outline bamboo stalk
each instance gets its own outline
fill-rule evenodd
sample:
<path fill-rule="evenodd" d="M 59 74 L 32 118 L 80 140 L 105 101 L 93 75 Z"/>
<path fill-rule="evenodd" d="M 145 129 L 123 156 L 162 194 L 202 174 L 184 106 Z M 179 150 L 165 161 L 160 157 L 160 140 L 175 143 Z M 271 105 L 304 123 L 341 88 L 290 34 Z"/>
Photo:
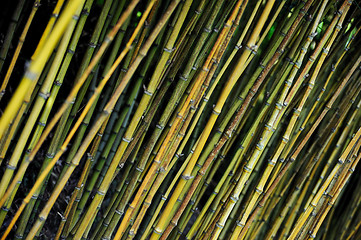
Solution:
<path fill-rule="evenodd" d="M 5 90 L 8 83 L 14 67 L 19 55 L 26 37 L 28 31 L 34 17 L 39 7 L 41 2 L 40 0 L 36 0 L 33 5 L 33 7 L 27 22 L 19 39 L 18 44 L 16 48 L 9 67 L 7 71 L 4 79 L 0 89 L 0 102 L 2 97 L 5 93 Z M 0 70 L 1 72 L 2 65 L 0 66 Z"/>
<path fill-rule="evenodd" d="M 0 137 L 2 137 L 6 128 L 7 128 L 10 122 L 12 121 L 20 107 L 23 99 L 25 99 L 26 94 L 30 87 L 36 83 L 42 70 L 52 51 L 55 47 L 75 12 L 78 8 L 82 1 L 83 0 L 74 0 L 71 5 L 69 4 L 67 5 L 50 35 L 42 48 L 39 53 L 30 64 L 19 85 L 13 96 L 10 101 L 4 113 L 1 117 L 0 122 Z"/>

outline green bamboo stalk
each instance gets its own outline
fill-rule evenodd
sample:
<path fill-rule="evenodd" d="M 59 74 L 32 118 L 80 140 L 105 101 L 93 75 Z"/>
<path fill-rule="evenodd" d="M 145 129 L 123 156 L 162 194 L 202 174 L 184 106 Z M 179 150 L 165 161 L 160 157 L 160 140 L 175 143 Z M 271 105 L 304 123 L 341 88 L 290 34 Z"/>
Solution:
<path fill-rule="evenodd" d="M 15 30 L 21 14 L 23 7 L 25 3 L 25 0 L 21 0 L 23 1 L 19 1 L 11 18 L 11 22 L 8 28 L 6 36 L 0 52 L 0 71 L 1 71 L 7 56 Z M 3 96 L 5 87 L 3 88 L 2 86 L 0 96 L 0 101 L 2 97 Z"/>
<path fill-rule="evenodd" d="M 324 109 L 322 113 L 309 131 L 301 143 L 299 144 L 290 158 L 291 159 L 295 159 L 298 155 L 300 151 L 313 133 L 320 122 L 326 113 L 332 106 L 334 102 L 338 96 L 344 85 L 350 77 L 356 67 L 355 64 L 349 73 L 348 76 L 346 76 L 342 83 L 337 89 L 337 90 L 329 101 L 326 109 Z M 287 171 L 290 166 L 292 162 L 293 161 L 288 161 L 284 167 L 283 167 L 278 176 L 273 182 L 268 189 L 265 194 L 262 198 L 259 203 L 259 206 L 263 206 L 264 203 L 267 198 L 279 181 Z M 245 228 L 250 224 L 250 220 L 251 222 L 255 216 L 255 215 L 259 209 L 259 207 L 257 207 L 253 212 L 249 219 L 247 221 Z M 360 58 L 356 61 L 356 65 L 359 65 L 358 64 L 361 59 Z"/>
<path fill-rule="evenodd" d="M 77 84 L 72 90 L 72 91 L 65 102 L 49 124 L 40 138 L 38 142 L 33 149 L 28 158 L 28 162 L 30 162 L 34 159 L 35 155 L 44 141 L 46 137 L 59 119 L 62 114 L 67 108 L 67 107 L 71 102 L 74 96 L 77 92 L 82 84 L 90 73 L 91 69 L 95 66 L 101 55 L 105 50 L 111 41 L 106 41 L 105 42 L 100 49 L 97 54 L 94 58 L 82 77 Z M 123 17 L 120 18 L 117 24 L 114 28 L 108 35 L 107 37 L 111 40 L 113 39 L 121 24 L 125 21 L 126 17 L 132 10 L 137 2 L 133 2 L 133 4 L 128 7 L 127 11 L 124 12 Z M 15 185 L 16 180 L 17 176 L 15 178 L 12 183 L 4 197 L 0 200 L 1 206 L 5 203 L 6 195 L 9 195 L 12 189 Z M 21 171 L 19 171 L 18 173 L 19 177 L 21 175 Z"/>
<path fill-rule="evenodd" d="M 142 48 L 140 52 L 141 53 L 133 63 L 132 71 L 128 71 L 126 75 L 128 80 L 124 81 L 128 82 L 135 69 L 139 64 L 141 60 L 146 54 L 151 44 L 155 39 L 162 27 L 160 24 L 156 29 L 150 36 L 145 44 Z M 119 85 L 115 93 L 115 97 L 111 98 L 115 100 L 109 102 L 106 107 L 106 111 L 102 112 L 106 114 L 104 114 L 101 119 L 97 121 L 91 132 L 91 134 L 87 136 L 87 139 L 92 139 L 95 134 L 97 130 L 105 119 L 108 115 L 108 111 L 114 107 L 116 100 L 119 96 L 121 91 L 124 89 L 124 85 Z M 108 173 L 103 181 L 98 192 L 101 192 L 104 187 L 104 182 L 107 189 L 109 185 L 105 182 L 110 181 L 112 177 Z M 98 203 L 95 203 L 96 199 L 100 197 L 99 202 L 100 202 L 103 195 L 99 195 L 97 194 L 91 203 L 98 205 Z M 77 154 L 77 156 L 81 156 L 83 151 L 84 151 L 86 147 L 84 144 L 80 147 L 80 151 Z M 171 8 L 174 8 L 163 17 L 167 19 L 174 9 L 177 4 L 173 4 Z M 85 229 L 79 228 L 75 237 L 78 238 L 78 236 L 82 234 Z M 111 165 L 108 171 L 111 169 L 115 170 L 117 164 L 113 164 L 117 162 L 113 160 Z M 83 225 L 87 221 L 91 221 L 85 217 L 82 223 Z M 69 174 L 73 171 L 74 167 L 68 169 Z M 91 212 L 86 213 L 93 215 Z M 91 210 L 95 211 L 96 209 Z M 89 143 L 84 142 L 87 144 Z"/>
<path fill-rule="evenodd" d="M 102 42 L 103 39 L 100 39 L 102 32 L 106 32 L 105 23 L 108 15 L 112 4 L 113 0 L 106 0 L 99 17 L 94 31 L 92 35 L 78 71 L 74 79 L 79 79 L 83 75 L 87 68 L 90 62 L 99 42 Z M 98 64 L 96 64 L 92 70 L 84 83 L 82 87 L 73 99 L 69 108 L 72 110 L 68 110 L 65 115 L 64 113 L 60 121 L 62 122 L 66 122 L 65 128 L 60 130 L 62 133 L 61 142 L 63 142 L 67 135 L 74 119 L 78 111 L 92 79 L 95 74 Z M 76 150 L 79 144 L 75 141 L 76 142 L 72 148 Z M 86 126 L 82 125 L 82 130 Z M 79 138 L 83 134 L 78 134 Z"/>
<path fill-rule="evenodd" d="M 310 93 L 312 89 L 319 71 L 323 62 L 326 57 L 329 50 L 334 40 L 337 35 L 338 31 L 335 31 L 332 37 L 329 41 L 327 46 L 324 50 L 319 60 L 315 70 L 314 70 L 308 85 L 307 89 L 303 98 L 301 102 L 297 108 L 294 112 L 287 128 L 283 137 L 282 136 L 282 141 L 268 165 L 263 176 L 255 190 L 251 203 L 247 208 L 246 212 L 243 215 L 233 234 L 235 237 L 240 233 L 242 225 L 244 225 L 247 218 L 254 206 L 260 194 L 263 192 L 264 186 L 269 176 L 272 169 L 280 155 L 285 145 L 290 138 L 290 134 L 294 126 L 295 122 L 302 110 L 304 104 Z M 326 1 L 323 3 L 326 4 Z"/>
<path fill-rule="evenodd" d="M 63 82 L 64 74 L 60 74 L 65 72 L 63 67 L 65 66 L 63 65 L 69 64 L 71 58 L 74 52 L 77 41 L 79 39 L 80 33 L 81 25 L 84 25 L 87 15 L 85 11 L 84 13 L 80 19 L 79 22 L 78 26 L 77 37 L 74 36 L 72 41 L 68 50 L 65 58 L 64 63 L 61 68 L 60 73 L 55 81 L 55 83 L 48 100 L 45 109 L 49 109 L 42 113 L 42 116 L 40 117 L 39 124 L 37 128 L 36 132 L 41 132 L 46 123 L 46 120 L 50 112 L 50 110 L 49 110 L 53 104 L 62 82 Z M 35 143 L 37 138 L 39 134 L 35 134 L 32 143 Z M 91 0 L 87 5 L 89 9 L 91 5 Z M 32 200 L 37 198 L 37 194 L 35 194 L 32 199 Z M 47 156 L 52 156 L 56 153 L 50 154 L 48 152 Z M 56 16 L 55 14 L 53 18 Z M 48 27 L 50 26 L 52 25 L 48 25 Z M 55 9 L 54 12 L 56 12 Z M 32 148 L 31 146 L 30 149 Z M 35 203 L 30 203 L 33 204 Z"/>
<path fill-rule="evenodd" d="M 67 26 L 78 7 L 81 4 L 82 0 L 77 0 L 67 5 L 50 35 L 39 53 L 30 64 L 23 78 L 8 105 L 5 111 L 0 120 L 0 137 L 2 137 L 5 131 L 9 124 L 13 119 L 20 108 L 22 103 L 26 96 L 29 90 L 33 88 L 38 79 L 41 72 L 52 51 L 56 46 L 61 36 L 64 32 Z"/>
<path fill-rule="evenodd" d="M 63 58 L 69 42 L 77 21 L 73 20 L 71 23 L 70 27 L 66 30 L 65 35 L 60 45 L 52 66 L 50 70 L 52 74 L 48 74 L 48 75 L 39 93 L 35 103 L 33 109 L 25 126 L 21 134 L 20 139 L 8 164 L 7 170 L 5 172 L 1 181 L 0 193 L 0 197 L 2 198 L 15 170 L 24 148 L 27 141 L 38 117 L 48 97 L 50 89 L 52 84 L 55 79 L 55 76 L 60 66 L 61 62 Z M 76 16 L 76 20 L 82 6 L 84 2 L 80 4 L 79 9 L 75 12 Z M 31 148 L 35 145 L 34 142 L 28 147 Z"/>
<path fill-rule="evenodd" d="M 116 62 L 113 65 L 106 78 L 103 79 L 96 91 L 96 92 L 89 101 L 87 105 L 72 131 L 57 154 L 52 161 L 42 173 L 35 185 L 27 196 L 26 200 L 23 202 L 22 206 L 17 213 L 14 218 L 12 222 L 8 228 L 6 233 L 8 233 L 23 209 L 30 199 L 30 196 L 34 193 L 48 173 L 65 150 L 66 146 L 69 142 L 72 137 L 94 101 L 109 78 L 114 71 L 116 67 L 129 49 L 131 43 L 134 39 L 136 32 L 128 43 L 127 47 L 118 58 Z M 121 17 L 116 26 L 107 36 L 110 40 L 113 38 L 120 26 L 119 26 L 125 19 Z M 31 233 L 32 236 L 36 234 L 37 230 L 33 230 L 41 227 L 42 223 L 38 221 L 36 225 Z M 10 188 L 13 188 L 16 179 L 19 178 L 21 173 L 25 169 L 21 169 L 22 171 L 19 170 Z M 99 52 L 103 52 L 109 43 L 109 41 L 105 41 L 107 42 L 103 45 L 102 51 L 99 50 Z M 97 60 L 93 60 L 92 64 L 88 68 L 87 74 L 89 74 L 90 70 Z M 35 157 L 30 154 L 28 163 Z M 53 195 L 53 202 L 57 196 Z M 40 138 L 38 146 L 42 143 Z M 130 6 L 129 11 L 135 6 Z M 130 13 L 127 11 L 124 14 L 126 15 Z M 43 212 L 50 210 L 48 209 L 44 209 Z M 70 94 L 69 98 L 71 98 L 73 94 Z M 84 80 L 86 79 L 86 76 L 83 76 Z M 123 90 L 124 86 L 119 89 Z M 84 144 L 88 146 L 90 142 L 89 143 Z M 59 114 L 57 118 L 55 121 L 59 118 Z M 114 101 L 112 108 L 115 104 Z M 51 126 L 47 128 L 53 128 Z M 118 96 L 119 97 L 120 93 Z M 65 106 L 67 105 L 62 105 Z"/>
<path fill-rule="evenodd" d="M 187 176 L 190 175 L 190 172 L 200 154 L 200 152 L 204 145 L 209 135 L 209 133 L 219 114 L 229 93 L 233 87 L 237 79 L 242 72 L 245 67 L 241 67 L 240 70 L 233 71 L 232 75 L 223 90 L 218 102 L 215 107 L 212 114 L 210 119 L 207 124 L 204 131 L 201 136 L 201 139 L 194 154 L 183 174 L 183 178 L 180 180 L 179 187 L 175 190 L 179 192 L 174 192 L 164 212 L 168 213 L 169 212 L 168 208 L 171 208 L 187 181 Z M 255 42 L 256 37 L 259 33 L 261 26 L 263 26 L 265 19 L 273 5 L 273 1 L 269 1 L 267 7 L 265 8 L 263 17 L 261 17 L 262 20 L 258 22 L 256 29 L 252 34 L 248 43 L 249 50 L 244 52 L 237 65 L 243 65 L 250 54 Z M 155 232 L 159 233 L 163 233 L 164 226 L 166 225 L 165 218 L 156 225 Z M 158 239 L 159 235 L 153 232 L 152 239 Z"/>
<path fill-rule="evenodd" d="M 28 31 L 34 17 L 37 11 L 41 1 L 40 0 L 36 0 L 33 5 L 33 6 L 32 10 L 21 35 L 19 39 L 18 44 L 16 48 L 9 67 L 7 71 L 4 79 L 0 89 L 0 102 L 2 97 L 5 93 L 5 90 L 8 83 L 14 67 L 21 50 L 26 37 Z M 1 71 L 3 63 L 3 61 L 2 60 L 0 67 L 0 71 Z M 22 4 L 21 2 L 18 4 Z M 3 48 L 5 47 L 3 44 Z M 2 51 L 0 54 L 1 55 Z"/>

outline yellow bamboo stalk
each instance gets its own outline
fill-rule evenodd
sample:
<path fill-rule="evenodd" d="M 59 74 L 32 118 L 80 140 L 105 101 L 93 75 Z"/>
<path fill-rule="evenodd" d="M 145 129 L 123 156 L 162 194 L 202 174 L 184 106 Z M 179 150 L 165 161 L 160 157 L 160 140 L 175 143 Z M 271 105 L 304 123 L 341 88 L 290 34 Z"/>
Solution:
<path fill-rule="evenodd" d="M 189 104 L 194 100 L 194 95 L 198 92 L 200 87 L 206 76 L 209 71 L 209 66 L 212 58 L 218 48 L 217 44 L 216 47 L 213 47 L 208 57 L 200 74 L 199 74 L 193 87 L 181 109 L 177 115 L 175 121 L 172 125 L 170 130 L 164 142 L 165 143 L 169 143 L 172 138 L 179 127 L 179 125 L 184 118 L 186 114 L 189 110 Z M 116 234 L 115 239 L 119 239 L 123 234 L 126 228 L 129 223 L 128 219 L 132 216 L 133 210 L 140 200 L 140 197 L 145 189 L 147 189 L 150 183 L 150 180 L 155 176 L 154 173 L 161 163 L 164 155 L 168 148 L 168 144 L 163 144 L 160 149 L 151 167 L 141 185 L 133 201 L 130 206 L 126 212 L 122 222 Z M 218 39 L 218 43 L 222 40 L 225 34 Z"/>
<path fill-rule="evenodd" d="M 343 153 L 339 159 L 337 165 L 333 169 L 319 190 L 316 195 L 311 202 L 307 207 L 305 212 L 301 214 L 289 238 L 287 239 L 294 239 L 309 216 L 314 208 L 315 208 L 322 195 L 330 183 L 335 174 L 336 174 L 343 164 L 346 158 L 357 141 L 361 134 L 361 127 L 352 139 Z M 357 68 L 361 61 L 361 56 L 360 56 L 350 71 L 348 75 L 349 75 L 341 84 L 338 88 L 336 92 L 330 100 L 330 103 L 327 104 L 326 108 L 331 109 L 332 104 L 345 84 L 346 84 L 347 80 L 354 71 Z M 323 110 L 326 111 L 327 109 Z M 330 105 L 331 102 L 331 106 Z"/>
<path fill-rule="evenodd" d="M 222 109 L 223 106 L 231 90 L 239 77 L 245 69 L 245 63 L 252 52 L 258 48 L 255 44 L 259 34 L 275 1 L 268 1 L 260 19 L 247 44 L 246 50 L 243 53 L 235 68 L 226 84 L 216 105 L 213 110 L 213 113 L 208 121 L 206 126 L 201 134 L 200 141 L 196 148 L 188 165 L 184 172 L 182 177 L 166 208 L 151 237 L 151 239 L 158 239 L 160 234 L 164 231 L 166 225 L 167 220 L 166 213 L 168 213 L 173 206 L 172 202 L 175 202 L 184 187 L 189 179 L 194 165 L 196 162 L 215 122 Z M 236 8 L 240 7 L 241 2 L 238 2 Z"/>
<path fill-rule="evenodd" d="M 132 140 L 133 135 L 149 103 L 161 80 L 161 76 L 163 75 L 163 71 L 171 55 L 174 50 L 174 45 L 177 38 L 183 22 L 187 14 L 191 4 L 193 0 L 187 0 L 183 6 L 181 14 L 177 20 L 175 29 L 172 32 L 170 38 L 167 42 L 164 48 L 160 59 L 152 76 L 148 88 L 144 89 L 144 93 L 141 99 L 137 109 L 132 118 L 119 146 L 117 151 L 117 155 L 122 156 L 129 144 Z"/>
<path fill-rule="evenodd" d="M 248 217 L 251 211 L 255 205 L 258 198 L 263 191 L 265 184 L 269 177 L 272 170 L 285 146 L 288 142 L 290 138 L 291 133 L 307 99 L 315 83 L 316 78 L 325 59 L 340 29 L 341 29 L 342 19 L 339 23 L 338 27 L 329 41 L 327 47 L 324 49 L 322 54 L 314 71 L 313 72 L 302 99 L 297 108 L 294 112 L 283 136 L 280 144 L 272 158 L 269 162 L 263 175 L 256 188 L 251 201 L 233 233 L 231 239 L 236 238 L 239 234 L 242 228 L 245 224 Z M 245 235 L 237 237 L 241 240 Z M 328 1 L 324 1 L 324 7 Z M 244 235 L 246 232 L 244 230 Z"/>
<path fill-rule="evenodd" d="M 170 5 L 160 21 L 151 34 L 139 52 L 138 56 L 134 61 L 132 65 L 128 70 L 123 80 L 125 84 L 129 81 L 135 70 L 139 65 L 141 61 L 147 53 L 150 47 L 167 21 L 178 4 L 180 0 L 175 0 Z M 107 173 L 100 186 L 97 193 L 93 199 L 91 206 L 98 206 L 102 200 L 114 176 L 116 169 L 119 164 L 122 153 L 118 149 L 107 171 Z M 103 112 L 105 116 L 101 118 L 100 122 L 102 122 L 104 117 L 106 117 L 112 109 L 125 86 L 126 85 L 119 85 L 112 98 L 105 107 Z M 84 217 L 78 230 L 75 235 L 76 239 L 81 237 L 87 225 L 87 223 L 92 219 L 88 217 Z M 85 216 L 92 216 L 93 216 L 97 207 L 90 207 Z"/>
<path fill-rule="evenodd" d="M 31 61 L 29 67 L 26 71 L 18 87 L 6 108 L 0 120 L 0 138 L 2 137 L 5 131 L 10 123 L 16 115 L 24 99 L 30 88 L 38 79 L 52 51 L 56 46 L 71 19 L 75 12 L 78 8 L 83 0 L 74 0 L 66 6 L 53 30 L 50 34 L 47 40 L 41 50 L 39 50 L 39 54 Z"/>
<path fill-rule="evenodd" d="M 41 0 L 36 0 L 34 3 L 32 10 L 26 24 L 20 37 L 15 52 L 13 56 L 9 67 L 7 71 L 4 79 L 0 89 L 0 101 L 5 92 L 6 87 L 8 83 L 13 70 L 21 50 L 27 34 L 33 19 L 37 11 L 39 6 L 40 6 Z"/>
<path fill-rule="evenodd" d="M 35 146 L 31 152 L 26 160 L 27 162 L 31 162 L 40 148 L 42 144 L 64 112 L 65 112 L 67 108 L 72 102 L 74 97 L 77 93 L 82 85 L 89 75 L 93 67 L 95 66 L 118 31 L 120 27 L 131 13 L 139 0 L 133 0 L 128 6 L 128 7 L 122 15 L 110 33 L 108 34 L 106 39 L 89 65 L 82 76 L 74 87 L 62 106 L 55 115 L 46 128 Z M 2 207 L 6 200 L 10 195 L 15 186 L 17 181 L 25 170 L 27 166 L 24 165 L 24 168 L 18 171 L 3 197 L 1 198 L 0 203 Z M 110 71 L 109 70 L 108 78 L 110 77 L 112 73 L 116 68 L 114 63 Z M 122 52 L 118 58 L 119 63 L 124 54 L 126 52 Z M 104 77 L 103 82 L 100 86 L 105 83 L 109 80 Z M 119 89 L 122 91 L 122 88 Z M 96 93 L 99 94 L 100 92 Z M 130 46 L 127 47 L 130 48 Z"/>
<path fill-rule="evenodd" d="M 44 171 L 40 175 L 30 192 L 24 200 L 21 206 L 17 212 L 7 230 L 9 232 L 31 197 L 45 178 L 60 157 L 64 152 L 69 142 L 94 102 L 97 98 L 110 77 L 130 48 L 142 24 L 139 24 L 132 36 L 129 40 L 125 48 L 116 60 L 97 88 L 95 89 L 94 93 L 88 102 L 72 130 L 55 156 Z M 63 180 L 55 189 L 51 197 L 41 213 L 42 217 L 35 224 L 27 237 L 30 239 L 36 234 L 37 230 L 42 224 L 42 223 L 46 218 L 53 204 L 57 198 L 72 172 L 79 163 L 80 160 L 86 149 L 102 124 L 110 113 L 116 102 L 115 98 L 113 98 L 112 105 L 104 110 L 105 113 L 102 119 L 96 123 L 92 130 L 93 130 L 92 134 L 89 134 L 77 154 L 74 158 L 71 166 L 62 179 Z M 15 180 L 21 177 L 27 166 L 22 167 L 24 168 L 20 168 L 9 188 L 17 183 Z M 118 90 L 122 91 L 127 83 L 119 84 Z M 144 23 L 146 15 L 145 13 L 144 16 L 140 21 Z M 148 14 L 152 6 L 148 9 Z M 10 194 L 12 192 L 6 191 Z M 31 162 L 28 161 L 27 165 Z"/>
<path fill-rule="evenodd" d="M 350 167 L 351 168 L 345 168 L 343 172 L 344 172 L 343 177 L 339 177 L 339 179 L 338 184 L 335 184 L 335 186 L 332 190 L 332 192 L 328 194 L 328 197 L 327 204 L 325 208 L 321 213 L 317 222 L 316 223 L 315 227 L 308 234 L 310 235 L 308 239 L 313 239 L 315 238 L 317 233 L 328 213 L 334 205 L 334 204 L 347 182 L 350 177 L 355 170 L 355 169 L 361 158 L 361 154 L 359 152 L 357 158 L 353 161 Z"/>
<path fill-rule="evenodd" d="M 57 53 L 54 59 L 53 63 L 37 97 L 32 110 L 29 117 L 26 122 L 12 155 L 7 165 L 7 168 L 0 183 L 0 199 L 4 194 L 5 190 L 6 190 L 18 163 L 21 156 L 24 150 L 24 148 L 33 129 L 36 121 L 38 118 L 41 110 L 48 98 L 49 92 L 63 58 L 77 21 L 76 18 L 69 23 L 69 26 L 65 32 L 57 50 Z M 83 1 L 79 8 L 75 13 L 75 16 L 79 15 L 83 5 L 84 1 Z M 30 146 L 35 144 L 32 142 Z"/>

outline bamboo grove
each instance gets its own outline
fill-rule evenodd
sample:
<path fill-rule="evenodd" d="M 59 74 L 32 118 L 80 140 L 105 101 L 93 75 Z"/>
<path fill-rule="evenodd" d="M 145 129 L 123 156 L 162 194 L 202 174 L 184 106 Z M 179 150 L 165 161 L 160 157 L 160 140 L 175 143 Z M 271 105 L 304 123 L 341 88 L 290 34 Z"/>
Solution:
<path fill-rule="evenodd" d="M 361 239 L 361 168 L 358 164 L 361 157 L 361 60 L 361 2 L 357 0 L 85 0 L 30 1 L 19 0 L 5 3 L 1 21 L 0 82 L 0 239 L 7 239 L 233 239 Z"/>

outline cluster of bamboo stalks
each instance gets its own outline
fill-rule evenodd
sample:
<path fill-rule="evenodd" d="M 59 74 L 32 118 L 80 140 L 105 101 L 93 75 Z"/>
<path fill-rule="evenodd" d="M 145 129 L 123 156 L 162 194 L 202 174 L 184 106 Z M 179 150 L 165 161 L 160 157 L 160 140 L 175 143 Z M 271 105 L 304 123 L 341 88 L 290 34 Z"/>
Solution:
<path fill-rule="evenodd" d="M 361 170 L 358 164 L 361 157 L 361 40 L 359 32 L 361 25 L 361 2 L 354 0 L 107 0 L 101 1 L 87 0 L 55 1 L 52 14 L 42 12 L 42 0 L 36 0 L 31 6 L 20 0 L 13 7 L 12 21 L 5 21 L 7 29 L 0 51 L 1 102 L 0 135 L 0 239 L 274 239 L 361 239 Z M 32 20 L 49 15 L 38 42 L 29 44 L 28 31 L 35 27 Z M 22 79 L 16 79 L 15 71 L 22 71 L 21 60 L 23 43 L 33 54 L 26 65 Z"/>

